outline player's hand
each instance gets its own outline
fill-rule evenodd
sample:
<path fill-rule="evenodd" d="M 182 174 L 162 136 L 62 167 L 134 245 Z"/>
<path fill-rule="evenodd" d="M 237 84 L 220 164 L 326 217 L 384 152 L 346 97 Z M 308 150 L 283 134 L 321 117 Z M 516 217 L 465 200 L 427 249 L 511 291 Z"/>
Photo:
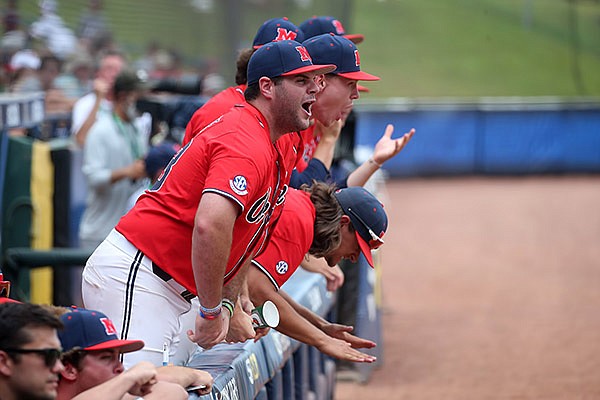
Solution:
<path fill-rule="evenodd" d="M 181 366 L 170 365 L 157 368 L 158 373 L 157 377 L 158 381 L 165 381 L 178 384 L 183 387 L 187 388 L 201 386 L 205 386 L 205 388 L 196 390 L 194 391 L 201 395 L 206 394 L 211 392 L 214 381 L 210 373 L 202 370 Z"/>
<path fill-rule="evenodd" d="M 242 342 L 254 338 L 256 334 L 252 324 L 252 320 L 250 316 L 250 312 L 253 306 L 252 302 L 248 300 L 243 302 L 241 295 L 235 305 L 234 314 L 230 322 L 229 329 L 225 340 L 230 343 Z M 250 311 L 244 309 L 250 307 Z"/>
<path fill-rule="evenodd" d="M 229 314 L 227 310 L 223 310 L 215 319 L 207 319 L 203 318 L 199 315 L 196 316 L 195 327 L 195 331 L 189 330 L 187 333 L 190 340 L 205 349 L 211 348 L 224 340 L 229 328 Z"/>
<path fill-rule="evenodd" d="M 255 331 L 254 342 L 256 342 L 261 338 L 267 335 L 269 332 L 271 328 L 270 327 L 267 327 L 263 328 L 256 328 Z"/>
<path fill-rule="evenodd" d="M 321 138 L 320 141 L 327 141 L 336 142 L 340 135 L 343 124 L 342 120 L 341 119 L 334 121 L 331 125 L 327 126 L 317 120 L 315 123 L 315 135 L 320 134 Z"/>
<path fill-rule="evenodd" d="M 375 162 L 381 165 L 382 164 L 399 153 L 408 143 L 412 138 L 415 132 L 414 128 L 412 129 L 401 137 L 397 139 L 392 139 L 392 136 L 394 129 L 393 125 L 388 124 L 384 133 L 380 140 L 376 143 L 372 157 Z"/>
<path fill-rule="evenodd" d="M 364 353 L 352 348 L 350 344 L 342 340 L 330 338 L 326 342 L 319 346 L 317 346 L 318 350 L 332 357 L 353 362 L 360 362 L 371 363 L 376 361 L 376 357 Z"/>
<path fill-rule="evenodd" d="M 155 366 L 149 362 L 143 361 L 134 365 L 134 366 L 122 373 L 121 377 L 130 381 L 131 387 L 127 392 L 135 396 L 142 396 L 150 392 L 152 386 L 157 383 L 157 371 Z"/>
<path fill-rule="evenodd" d="M 329 336 L 342 340 L 348 343 L 354 348 L 372 348 L 376 346 L 375 342 L 365 339 L 359 337 L 351 334 L 353 327 L 339 324 L 329 323 L 322 326 L 321 329 L 324 332 Z"/>
<path fill-rule="evenodd" d="M 327 281 L 326 287 L 328 291 L 332 292 L 336 290 L 343 285 L 345 277 L 343 272 L 339 266 L 337 265 L 329 267 L 324 275 Z"/>

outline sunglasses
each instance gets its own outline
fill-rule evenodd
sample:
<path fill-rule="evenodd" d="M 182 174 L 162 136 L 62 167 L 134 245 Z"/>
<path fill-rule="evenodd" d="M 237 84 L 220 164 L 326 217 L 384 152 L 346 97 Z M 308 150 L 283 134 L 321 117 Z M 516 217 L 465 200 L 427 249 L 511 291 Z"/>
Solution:
<path fill-rule="evenodd" d="M 383 243 L 384 245 L 384 240 L 373 232 L 373 231 L 360 217 L 360 216 L 349 207 L 348 210 L 353 216 L 357 218 L 360 223 L 366 228 L 371 237 L 371 238 L 368 242 L 370 248 L 374 250 L 375 249 L 379 248 Z"/>
<path fill-rule="evenodd" d="M 3 350 L 7 353 L 22 354 L 28 354 L 32 353 L 43 357 L 45 365 L 50 368 L 54 367 L 57 361 L 61 358 L 62 352 L 61 350 L 52 348 L 47 349 L 7 349 Z"/>

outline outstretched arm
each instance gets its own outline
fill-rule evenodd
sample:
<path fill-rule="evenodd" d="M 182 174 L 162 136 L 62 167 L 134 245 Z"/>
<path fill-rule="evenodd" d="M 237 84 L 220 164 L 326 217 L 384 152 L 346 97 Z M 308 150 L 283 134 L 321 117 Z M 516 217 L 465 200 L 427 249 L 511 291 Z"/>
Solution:
<path fill-rule="evenodd" d="M 261 272 L 257 267 L 251 266 L 248 273 L 248 280 L 251 298 L 255 304 L 261 304 L 270 299 L 277 306 L 280 316 L 280 320 L 279 325 L 276 329 L 280 332 L 304 343 L 314 346 L 320 351 L 333 357 L 354 362 L 374 362 L 376 358 L 353 349 L 349 343 L 329 336 L 319 329 L 312 323 L 297 312 L 280 294 L 275 288 L 263 272 Z"/>
<path fill-rule="evenodd" d="M 383 135 L 375 146 L 372 157 L 361 165 L 349 175 L 347 182 L 347 186 L 363 186 L 367 181 L 385 162 L 398 154 L 412 138 L 415 132 L 414 128 L 397 139 L 391 139 L 394 129 L 393 125 L 388 124 Z"/>

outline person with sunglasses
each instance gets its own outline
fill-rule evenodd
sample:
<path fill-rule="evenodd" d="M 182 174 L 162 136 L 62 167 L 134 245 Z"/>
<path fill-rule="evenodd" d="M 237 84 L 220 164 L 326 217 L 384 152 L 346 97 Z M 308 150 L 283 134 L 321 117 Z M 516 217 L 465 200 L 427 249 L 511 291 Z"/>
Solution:
<path fill-rule="evenodd" d="M 64 327 L 58 334 L 63 348 L 62 361 L 64 368 L 60 373 L 57 400 L 83 399 L 88 400 L 126 400 L 142 398 L 147 400 L 178 399 L 184 400 L 188 398 L 187 387 L 202 387 L 195 392 L 200 395 L 209 394 L 212 388 L 213 379 L 208 372 L 185 367 L 169 365 L 157 368 L 150 362 L 142 361 L 125 370 L 120 358 L 123 354 L 137 351 L 145 346 L 142 340 L 119 339 L 113 322 L 102 312 L 74 307 L 69 308 L 54 307 L 55 313 L 59 315 Z"/>
<path fill-rule="evenodd" d="M 61 344 L 56 332 L 63 327 L 61 321 L 42 306 L 24 303 L 12 302 L 1 302 L 0 307 L 0 400 L 17 400 L 21 399 L 40 400 L 54 400 L 57 395 L 59 376 L 64 367 L 60 360 L 61 350 Z"/>
<path fill-rule="evenodd" d="M 248 277 L 248 287 L 250 298 L 254 304 L 261 304 L 268 300 L 274 302 L 280 312 L 280 321 L 277 330 L 282 333 L 302 342 L 316 347 L 319 351 L 339 359 L 356 362 L 374 362 L 376 357 L 360 352 L 355 348 L 373 348 L 377 343 L 350 334 L 353 327 L 331 323 L 296 302 L 280 288 L 287 281 L 301 263 L 307 253 L 316 257 L 323 257 L 331 268 L 344 258 L 356 262 L 361 253 L 373 268 L 371 251 L 380 247 L 384 242 L 383 237 L 388 227 L 388 220 L 382 204 L 369 192 L 361 187 L 337 189 L 332 185 L 315 182 L 310 188 L 305 186 L 302 190 L 289 189 L 281 217 L 265 250 L 252 260 L 252 265 Z"/>

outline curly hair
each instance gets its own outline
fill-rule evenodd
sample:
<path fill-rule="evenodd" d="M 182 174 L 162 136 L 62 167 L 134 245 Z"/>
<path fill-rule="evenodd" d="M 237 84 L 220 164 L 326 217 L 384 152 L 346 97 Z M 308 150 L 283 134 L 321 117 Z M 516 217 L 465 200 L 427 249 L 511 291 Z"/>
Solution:
<path fill-rule="evenodd" d="M 247 69 L 249 61 L 252 55 L 256 50 L 253 48 L 247 48 L 241 50 L 238 56 L 236 63 L 236 70 L 235 81 L 237 85 L 247 84 Z"/>
<path fill-rule="evenodd" d="M 313 241 L 309 250 L 310 254 L 316 257 L 324 257 L 339 247 L 341 243 L 341 236 L 340 223 L 343 213 L 342 208 L 333 194 L 337 186 L 314 181 L 311 186 L 303 185 L 301 189 L 310 193 L 310 198 L 315 208 L 316 212 Z"/>

